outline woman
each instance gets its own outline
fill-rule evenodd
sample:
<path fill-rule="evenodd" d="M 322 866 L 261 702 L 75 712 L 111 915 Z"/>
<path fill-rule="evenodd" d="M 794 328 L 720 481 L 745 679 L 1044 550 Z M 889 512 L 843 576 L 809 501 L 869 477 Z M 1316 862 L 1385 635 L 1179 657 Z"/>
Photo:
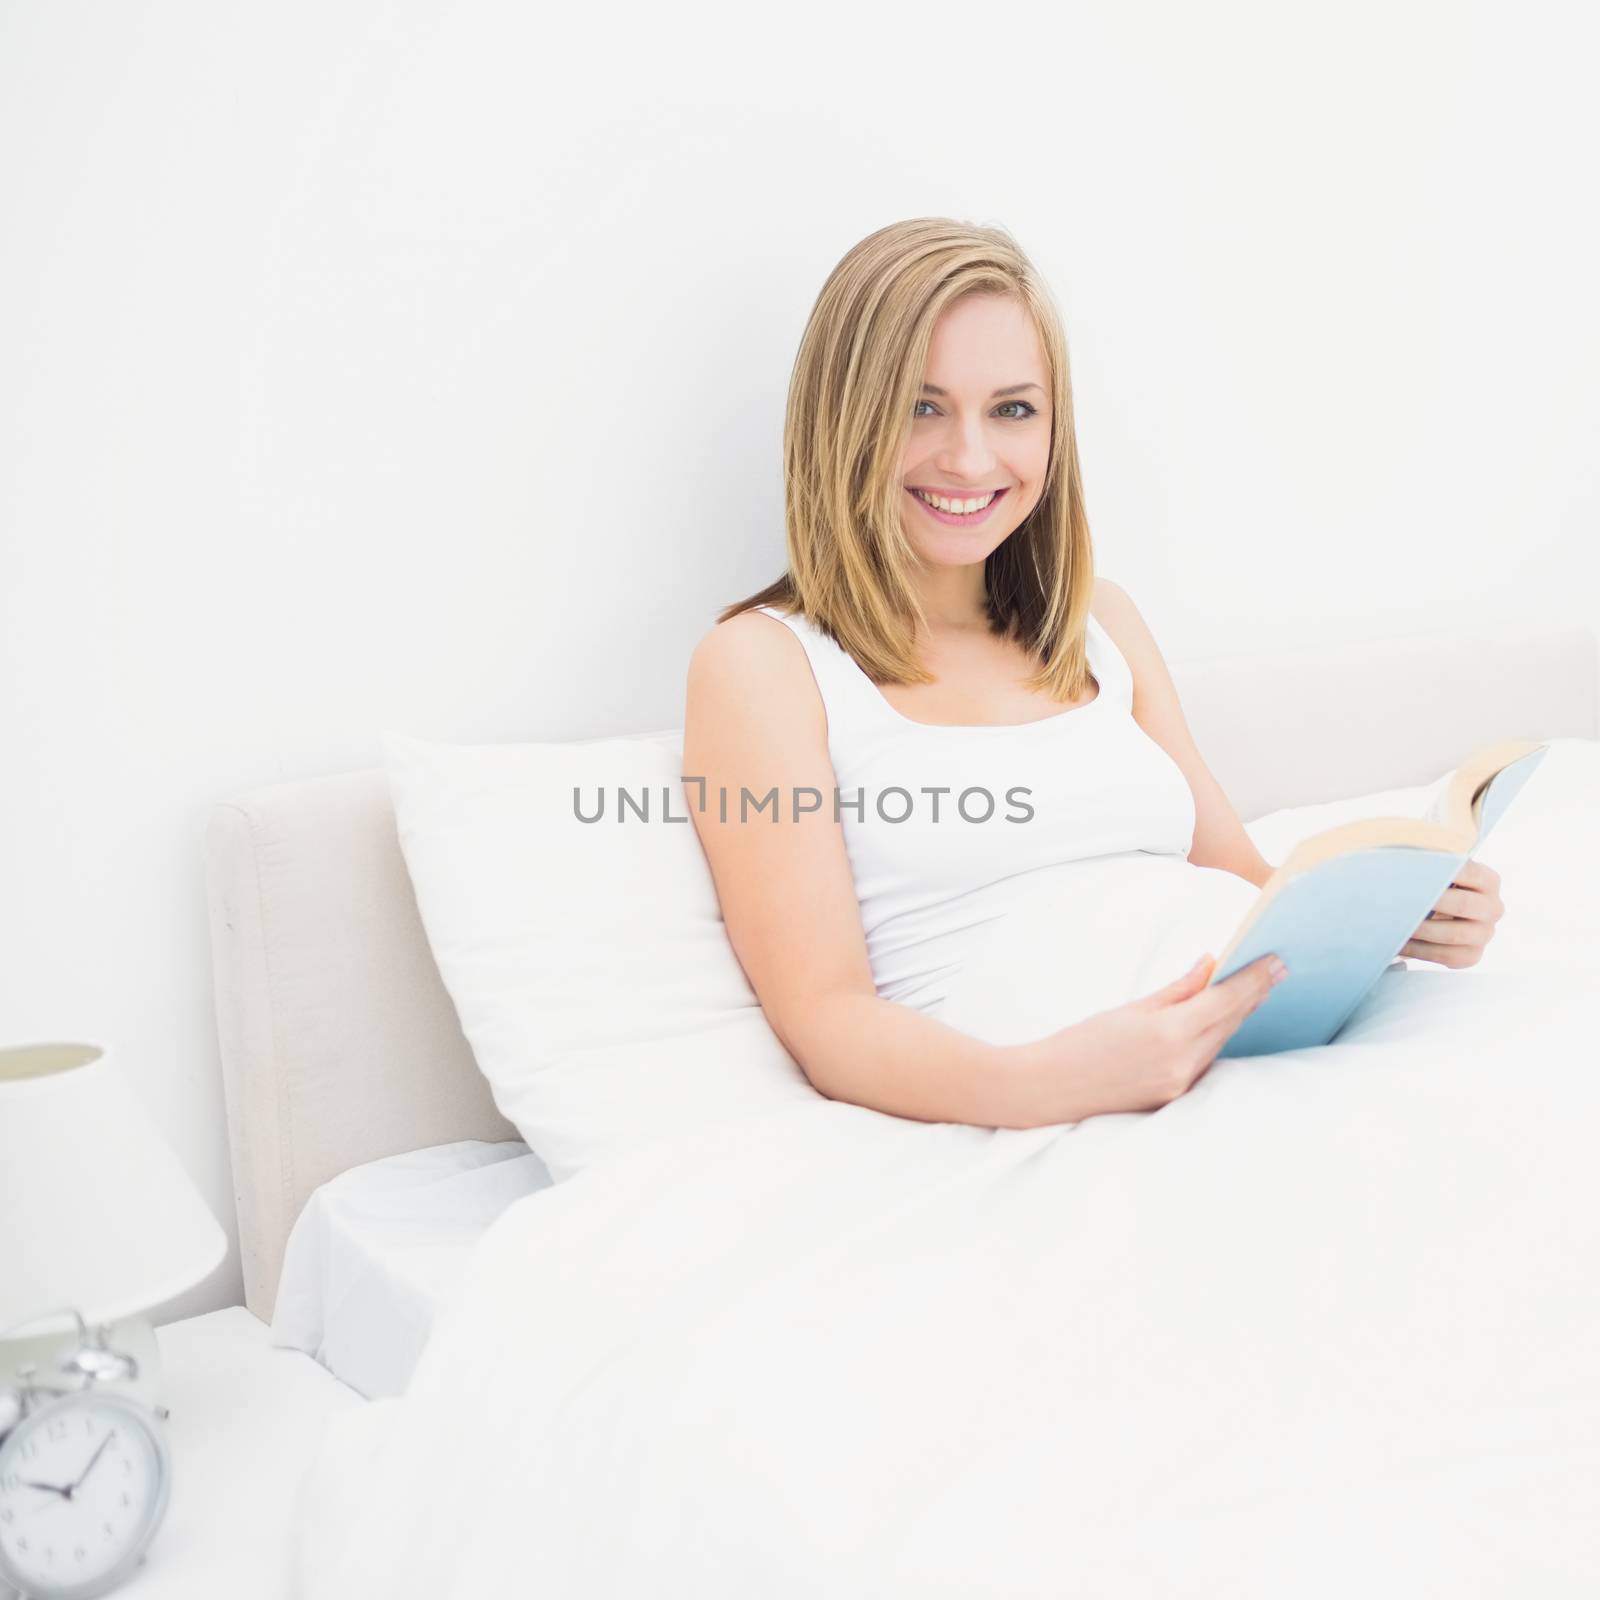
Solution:
<path fill-rule="evenodd" d="M 1213 957 L 1147 993 L 1164 928 L 1199 930 L 1193 950 L 1226 937 L 1271 872 L 1195 748 L 1158 649 L 1127 594 L 1093 573 L 1063 332 L 1049 295 L 1009 234 L 938 218 L 884 227 L 850 250 L 826 281 L 801 341 L 784 428 L 789 572 L 761 592 L 728 608 L 691 658 L 685 718 L 685 766 L 721 804 L 691 807 L 734 948 L 774 1030 L 822 1094 L 919 1120 L 1022 1128 L 1161 1106 L 1187 1091 L 1285 971 L 1271 955 L 1208 987 Z"/>

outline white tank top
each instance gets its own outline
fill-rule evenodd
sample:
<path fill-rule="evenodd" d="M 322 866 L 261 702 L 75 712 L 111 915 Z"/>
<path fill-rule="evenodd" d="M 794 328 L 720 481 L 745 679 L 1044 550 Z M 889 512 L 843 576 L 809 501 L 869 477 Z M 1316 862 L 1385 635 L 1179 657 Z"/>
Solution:
<path fill-rule="evenodd" d="M 1158 987 L 1217 944 L 1199 943 L 1175 971 L 1165 972 L 1158 946 L 1229 932 L 1258 890 L 1243 878 L 1188 863 L 1196 819 L 1193 795 L 1180 767 L 1132 718 L 1132 671 L 1116 644 L 1092 615 L 1087 622 L 1087 655 L 1098 692 L 1092 701 L 1038 720 L 1014 725 L 932 725 L 903 716 L 842 646 L 802 616 L 767 606 L 758 608 L 794 631 L 806 652 L 826 712 L 828 747 L 839 793 L 838 814 L 856 890 L 873 975 L 879 996 L 925 1010 L 983 1038 L 1032 1038 L 1131 997 L 1154 969 Z M 1174 918 L 1199 879 L 1208 881 L 1207 911 Z"/>

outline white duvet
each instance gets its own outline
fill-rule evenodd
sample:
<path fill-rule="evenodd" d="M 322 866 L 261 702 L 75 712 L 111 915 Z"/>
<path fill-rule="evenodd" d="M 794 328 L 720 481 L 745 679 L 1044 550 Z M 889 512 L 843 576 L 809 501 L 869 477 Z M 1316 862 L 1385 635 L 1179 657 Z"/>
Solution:
<path fill-rule="evenodd" d="M 1600 776 L 1600 744 L 1561 740 L 1482 854 L 1502 875 L 1507 916 L 1478 968 L 1391 970 L 1333 1046 L 1215 1063 L 1190 1092 L 1162 1110 L 1026 1131 L 912 1122 L 820 1098 L 699 1139 L 648 1148 L 516 1202 L 492 1225 L 439 1318 L 407 1393 L 335 1417 L 305 1485 L 296 1542 L 301 1600 L 549 1595 L 575 1600 L 621 1597 L 1096 1597 L 1592 1596 L 1600 1592 Z"/>

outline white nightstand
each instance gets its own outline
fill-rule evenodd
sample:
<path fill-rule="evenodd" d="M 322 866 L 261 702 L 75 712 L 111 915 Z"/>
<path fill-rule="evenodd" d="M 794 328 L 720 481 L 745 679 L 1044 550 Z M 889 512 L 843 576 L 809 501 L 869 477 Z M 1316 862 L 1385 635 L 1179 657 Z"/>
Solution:
<path fill-rule="evenodd" d="M 157 1328 L 163 1368 L 162 1399 L 170 1414 L 167 1424 L 172 1463 L 172 1490 L 165 1518 L 139 1571 L 107 1600 L 284 1600 L 289 1592 L 291 1518 L 300 1481 L 329 1418 L 341 1410 L 368 1402 L 303 1353 L 270 1347 L 267 1326 L 240 1305 Z"/>

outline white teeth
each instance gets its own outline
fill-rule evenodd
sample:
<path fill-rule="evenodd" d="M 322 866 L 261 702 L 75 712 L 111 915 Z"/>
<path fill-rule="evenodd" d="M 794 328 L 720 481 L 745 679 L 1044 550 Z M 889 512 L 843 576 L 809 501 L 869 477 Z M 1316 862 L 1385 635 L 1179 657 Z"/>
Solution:
<path fill-rule="evenodd" d="M 941 510 L 958 514 L 968 514 L 984 508 L 994 499 L 997 492 L 993 492 L 981 498 L 954 501 L 928 494 L 919 490 L 912 491 L 925 502 Z"/>

